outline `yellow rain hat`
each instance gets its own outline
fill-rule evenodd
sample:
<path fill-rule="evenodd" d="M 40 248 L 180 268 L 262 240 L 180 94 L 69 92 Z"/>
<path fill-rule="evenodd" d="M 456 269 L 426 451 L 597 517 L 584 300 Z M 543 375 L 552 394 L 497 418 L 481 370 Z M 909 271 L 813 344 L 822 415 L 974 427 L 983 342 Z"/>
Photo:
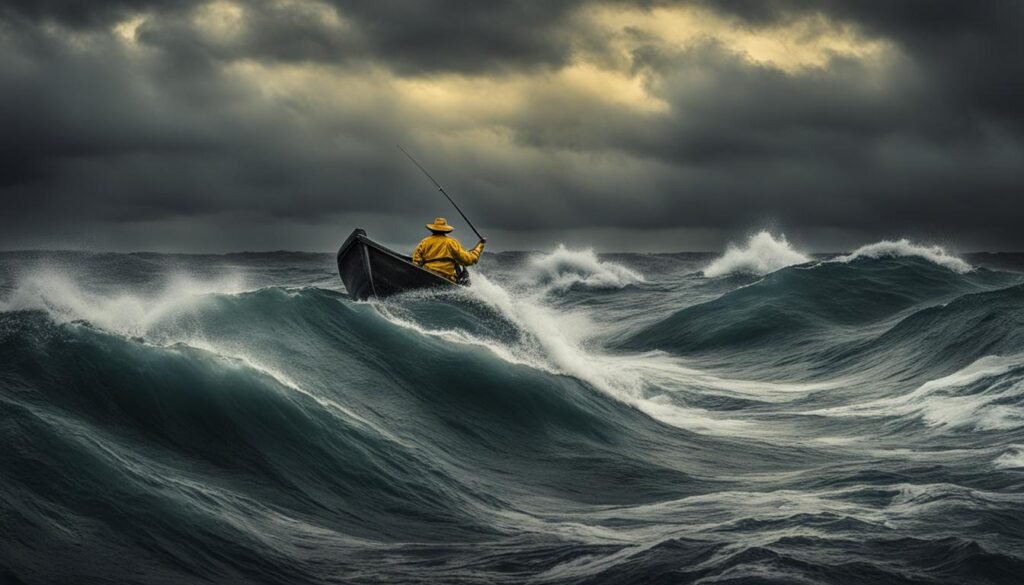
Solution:
<path fill-rule="evenodd" d="M 444 217 L 436 217 L 433 224 L 426 224 L 426 229 L 437 232 L 451 232 L 454 228 L 449 225 Z"/>

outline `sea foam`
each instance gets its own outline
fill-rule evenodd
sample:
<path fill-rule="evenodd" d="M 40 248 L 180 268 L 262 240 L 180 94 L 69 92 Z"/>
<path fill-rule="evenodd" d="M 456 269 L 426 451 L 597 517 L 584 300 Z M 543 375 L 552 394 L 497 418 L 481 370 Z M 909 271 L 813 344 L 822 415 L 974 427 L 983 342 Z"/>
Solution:
<path fill-rule="evenodd" d="M 110 332 L 133 337 L 144 337 L 152 327 L 170 315 L 193 305 L 202 297 L 212 294 L 235 294 L 247 290 L 243 279 L 236 274 L 209 280 L 199 280 L 183 275 L 176 275 L 169 278 L 159 290 L 148 294 L 136 290 L 92 291 L 84 289 L 72 276 L 56 271 L 43 269 L 21 277 L 14 291 L 0 303 L 0 311 L 37 310 L 44 311 L 56 322 L 84 321 Z"/>
<path fill-rule="evenodd" d="M 524 274 L 524 279 L 544 285 L 550 290 L 564 290 L 574 286 L 596 289 L 618 289 L 645 281 L 643 276 L 637 272 L 615 263 L 600 260 L 593 250 L 569 250 L 563 244 L 559 244 L 552 252 L 530 258 Z"/>
<path fill-rule="evenodd" d="M 970 428 L 978 431 L 1015 429 L 1024 427 L 1024 410 L 1016 404 L 1024 390 L 1019 373 L 1024 366 L 1024 354 L 1008 356 L 986 356 L 949 375 L 926 382 L 908 394 L 858 404 L 812 411 L 806 414 L 841 416 L 916 417 L 930 427 L 943 428 Z M 983 388 L 971 388 L 985 381 Z"/>
<path fill-rule="evenodd" d="M 788 266 L 810 262 L 810 258 L 792 247 L 784 235 L 776 237 L 767 231 L 761 231 L 749 238 L 743 247 L 730 243 L 725 253 L 705 268 L 703 272 L 706 277 L 715 277 L 738 274 L 764 275 Z"/>
<path fill-rule="evenodd" d="M 958 273 L 966 273 L 974 269 L 970 264 L 950 253 L 940 246 L 928 246 L 915 244 L 904 238 L 896 241 L 886 240 L 863 246 L 849 254 L 837 257 L 833 261 L 847 263 L 862 258 L 877 259 L 891 257 L 919 257 Z"/>
<path fill-rule="evenodd" d="M 745 421 L 719 416 L 709 410 L 677 404 L 665 390 L 666 386 L 678 385 L 689 386 L 706 378 L 700 372 L 687 367 L 663 354 L 612 355 L 592 346 L 591 340 L 598 329 L 585 312 L 553 308 L 546 303 L 544 292 L 529 293 L 508 289 L 478 273 L 473 275 L 473 284 L 463 294 L 491 308 L 517 327 L 524 335 L 520 342 L 507 344 L 490 339 L 483 339 L 458 329 L 430 329 L 392 313 L 387 303 L 377 303 L 379 313 L 395 325 L 456 343 L 487 347 L 496 357 L 511 363 L 525 365 L 549 373 L 574 377 L 599 391 L 664 423 L 698 433 L 729 436 L 744 435 L 764 436 L 764 431 Z M 601 262 L 599 268 L 605 270 L 609 263 Z"/>
<path fill-rule="evenodd" d="M 996 467 L 1006 469 L 1024 468 L 1024 445 L 1009 445 L 1010 449 L 998 457 L 994 462 Z"/>

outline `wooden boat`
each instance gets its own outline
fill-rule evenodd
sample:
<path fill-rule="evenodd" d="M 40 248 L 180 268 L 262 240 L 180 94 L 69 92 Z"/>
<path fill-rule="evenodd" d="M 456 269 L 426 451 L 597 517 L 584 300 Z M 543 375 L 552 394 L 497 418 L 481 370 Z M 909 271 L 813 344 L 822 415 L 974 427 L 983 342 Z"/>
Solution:
<path fill-rule="evenodd" d="M 371 297 L 381 298 L 410 290 L 454 286 L 458 286 L 445 278 L 412 262 L 411 257 L 399 254 L 369 239 L 366 234 L 365 230 L 356 228 L 344 242 L 337 253 L 337 261 L 339 274 L 350 296 L 356 300 L 364 300 Z"/>

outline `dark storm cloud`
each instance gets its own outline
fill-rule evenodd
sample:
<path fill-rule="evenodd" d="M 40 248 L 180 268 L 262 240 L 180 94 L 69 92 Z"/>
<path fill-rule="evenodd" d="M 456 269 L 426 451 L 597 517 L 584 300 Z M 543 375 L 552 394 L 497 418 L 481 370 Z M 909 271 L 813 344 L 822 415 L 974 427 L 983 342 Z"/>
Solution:
<path fill-rule="evenodd" d="M 476 72 L 508 67 L 563 64 L 570 58 L 570 49 L 563 26 L 566 16 L 580 4 L 580 0 L 547 0 L 543 2 L 482 2 L 474 0 L 437 0 L 410 3 L 403 0 L 334 0 L 339 12 L 355 21 L 360 29 L 364 30 L 374 53 L 403 72 L 416 73 L 426 71 L 450 70 Z"/>
<path fill-rule="evenodd" d="M 166 0 L 113 0 L 101 2 L 85 2 L 78 0 L 6 0 L 0 7 L 0 15 L 10 22 L 25 24 L 33 23 L 54 22 L 78 29 L 104 25 L 114 21 L 129 12 L 149 9 L 167 4 L 186 7 L 192 4 L 186 1 L 174 2 Z"/>
<path fill-rule="evenodd" d="M 892 67 L 881 89 L 863 82 L 875 74 L 856 61 L 833 60 L 829 68 L 790 74 L 750 63 L 713 43 L 666 55 L 651 49 L 638 55 L 638 66 L 657 70 L 651 92 L 674 106 L 667 115 L 641 117 L 613 108 L 602 102 L 582 103 L 572 96 L 553 96 L 509 124 L 522 142 L 540 148 L 575 148 L 598 149 L 655 159 L 691 172 L 683 180 L 670 181 L 660 188 L 674 194 L 642 209 L 631 208 L 631 220 L 642 227 L 721 225 L 738 228 L 756 218 L 777 215 L 776 210 L 795 210 L 803 223 L 851 228 L 863 225 L 894 230 L 970 219 L 976 206 L 1007 211 L 1024 180 L 1019 139 L 1004 129 L 975 125 L 976 120 L 959 115 L 953 105 L 934 99 L 934 87 L 906 64 Z M 1016 228 L 1013 214 L 986 217 L 974 228 L 988 226 L 1010 233 Z M 609 224 L 621 214 L 621 208 L 591 205 L 591 220 Z M 703 79 L 698 90 L 694 80 L 714 70 L 713 83 Z"/>
<path fill-rule="evenodd" d="M 78 222 L 115 231 L 125 225 L 125 246 L 175 245 L 145 238 L 145 224 L 216 230 L 220 220 L 233 226 L 223 248 L 241 245 L 245 224 L 263 235 L 274 221 L 311 226 L 371 213 L 396 219 L 392 235 L 439 211 L 422 179 L 395 154 L 394 143 L 408 144 L 454 192 L 473 195 L 470 206 L 483 224 L 499 231 L 695 229 L 733 233 L 772 222 L 791 230 L 838 230 L 878 237 L 910 234 L 1021 249 L 1024 239 L 1015 221 L 1024 174 L 1022 4 L 1015 2 L 790 0 L 650 3 L 641 6 L 699 5 L 756 34 L 815 14 L 894 48 L 881 63 L 835 53 L 822 65 L 786 70 L 755 60 L 713 38 L 678 46 L 640 29 L 621 27 L 635 47 L 622 64 L 604 33 L 580 15 L 598 5 L 628 6 L 623 2 L 336 1 L 264 1 L 241 4 L 241 14 L 197 2 L 123 1 L 86 2 L 5 2 L 0 8 L 0 192 L 4 207 L 1 246 L 37 245 L 26 234 L 74 231 Z M 661 108 L 641 109 L 551 81 L 563 68 L 587 61 L 638 79 Z M 526 79 L 516 89 L 515 108 L 486 107 L 506 96 L 483 97 L 465 112 L 424 108 L 399 83 L 443 84 L 453 75 L 458 109 L 473 101 L 474 80 Z M 112 29 L 137 17 L 130 44 Z M 289 240 L 278 233 L 265 247 L 289 247 Z"/>
<path fill-rule="evenodd" d="M 1024 22 L 1024 4 L 1015 0 L 996 0 L 976 2 L 964 2 L 957 0 L 903 0 L 892 2 L 859 2 L 831 0 L 725 0 L 704 4 L 714 9 L 735 15 L 753 24 L 784 21 L 798 14 L 815 11 L 855 24 L 868 33 L 895 40 L 936 83 L 942 99 L 968 112 L 983 112 L 1020 125 L 1023 117 L 1019 105 L 1024 97 L 1024 36 L 1020 33 Z"/>
<path fill-rule="evenodd" d="M 129 14 L 152 11 L 160 16 L 140 29 L 140 40 L 184 59 L 206 58 L 219 59 L 261 58 L 291 61 L 321 61 L 335 64 L 372 57 L 405 74 L 458 71 L 468 73 L 531 67 L 553 67 L 565 64 L 571 58 L 571 47 L 564 28 L 566 18 L 586 0 L 550 0 L 542 2 L 455 0 L 426 0 L 412 3 L 402 0 L 328 0 L 308 4 L 262 0 L 244 3 L 245 21 L 241 32 L 233 39 L 210 39 L 196 30 L 191 21 L 193 8 L 204 3 L 198 0 L 177 3 L 157 0 L 122 0 L 118 2 L 17 2 L 9 3 L 0 14 L 25 22 L 55 22 L 76 28 L 107 25 Z M 340 17 L 351 26 L 340 29 L 325 21 L 325 17 Z"/>

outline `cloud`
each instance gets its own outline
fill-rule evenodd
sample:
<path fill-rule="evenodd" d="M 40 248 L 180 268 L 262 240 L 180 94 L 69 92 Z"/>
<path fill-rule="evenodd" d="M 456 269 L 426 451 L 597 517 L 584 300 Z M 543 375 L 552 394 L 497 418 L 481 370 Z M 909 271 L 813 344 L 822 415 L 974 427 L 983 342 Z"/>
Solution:
<path fill-rule="evenodd" d="M 267 240 L 264 248 L 312 246 L 300 225 L 326 238 L 332 223 L 344 231 L 360 218 L 373 217 L 383 238 L 404 240 L 409 229 L 445 209 L 430 186 L 393 148 L 399 142 L 411 149 L 473 213 L 475 221 L 519 243 L 570 231 L 629 245 L 629 233 L 700 234 L 699 246 L 772 222 L 794 233 L 834 234 L 814 243 L 824 249 L 857 238 L 902 236 L 960 238 L 968 245 L 1020 249 L 1024 239 L 1012 220 L 1024 177 L 1024 137 L 1020 112 L 1022 53 L 1010 17 L 982 2 L 873 3 L 797 0 L 702 2 L 479 2 L 444 0 L 416 3 L 292 0 L 185 2 L 132 1 L 84 2 L 7 2 L 0 10 L 0 151 L 1 247 L 38 246 L 41 240 L 66 241 L 69 231 L 103 231 L 104 247 L 173 247 L 183 226 L 194 226 L 204 247 L 231 249 Z M 699 244 L 666 240 L 664 250 Z"/>
<path fill-rule="evenodd" d="M 1019 131 L 1021 119 L 1019 105 L 1024 94 L 1024 41 L 1019 33 L 1019 24 L 1024 16 L 1024 5 L 1016 2 L 960 2 L 956 0 L 907 0 L 899 2 L 859 2 L 835 0 L 728 0 L 712 3 L 702 0 L 701 3 L 753 25 L 788 21 L 798 14 L 818 12 L 836 20 L 850 23 L 868 35 L 891 39 L 914 60 L 920 71 L 935 83 L 936 99 L 946 102 L 956 113 L 993 116 L 1005 123 L 1013 123 Z"/>

